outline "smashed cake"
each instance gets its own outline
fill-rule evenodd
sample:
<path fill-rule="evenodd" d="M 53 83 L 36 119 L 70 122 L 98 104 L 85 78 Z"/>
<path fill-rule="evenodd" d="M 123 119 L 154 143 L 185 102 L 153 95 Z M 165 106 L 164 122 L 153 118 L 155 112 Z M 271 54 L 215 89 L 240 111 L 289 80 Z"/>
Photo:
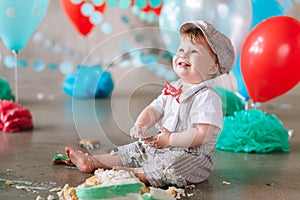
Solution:
<path fill-rule="evenodd" d="M 185 196 L 185 192 L 184 189 L 170 187 L 166 190 L 158 188 L 152 187 L 147 187 L 131 172 L 120 170 L 119 171 L 98 169 L 95 172 L 93 176 L 89 178 L 83 183 L 76 187 L 70 187 L 67 183 L 64 187 L 61 192 L 61 196 L 63 200 L 80 200 L 103 199 L 122 198 L 133 200 L 133 199 L 150 200 L 172 200 L 181 199 L 182 196 Z"/>
<path fill-rule="evenodd" d="M 76 187 L 70 187 L 67 183 L 64 187 L 61 194 L 63 200 L 75 200 L 82 199 L 80 200 L 95 199 L 104 199 L 125 196 L 130 193 L 135 193 L 139 194 L 145 186 L 132 172 L 121 170 L 117 171 L 113 170 L 107 170 L 99 169 L 94 172 L 94 176 L 89 178 L 83 183 Z"/>

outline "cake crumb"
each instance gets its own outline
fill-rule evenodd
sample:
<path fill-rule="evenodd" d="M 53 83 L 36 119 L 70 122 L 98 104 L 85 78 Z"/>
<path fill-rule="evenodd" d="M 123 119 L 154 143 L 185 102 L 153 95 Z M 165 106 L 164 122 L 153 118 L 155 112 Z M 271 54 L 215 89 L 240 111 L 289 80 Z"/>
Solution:
<path fill-rule="evenodd" d="M 6 180 L 5 183 L 6 185 L 10 186 L 14 184 L 13 181 L 9 180 Z"/>
<path fill-rule="evenodd" d="M 227 181 L 223 181 L 222 184 L 225 185 L 230 185 L 231 183 Z"/>

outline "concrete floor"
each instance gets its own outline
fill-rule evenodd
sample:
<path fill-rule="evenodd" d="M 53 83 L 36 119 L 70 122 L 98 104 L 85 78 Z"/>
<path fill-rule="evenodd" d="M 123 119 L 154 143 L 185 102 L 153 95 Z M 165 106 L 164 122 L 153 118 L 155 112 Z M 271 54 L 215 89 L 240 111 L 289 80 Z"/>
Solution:
<path fill-rule="evenodd" d="M 0 199 L 35 199 L 39 195 L 46 197 L 51 194 L 57 194 L 48 190 L 58 187 L 63 187 L 67 182 L 72 186 L 78 185 L 92 175 L 80 173 L 77 169 L 67 167 L 63 165 L 53 165 L 50 160 L 58 152 L 64 153 L 64 147 L 69 146 L 80 148 L 78 140 L 88 137 L 95 137 L 101 139 L 101 152 L 109 151 L 112 147 L 130 142 L 132 140 L 126 134 L 131 126 L 138 112 L 156 96 L 151 94 L 130 97 L 114 96 L 110 99 L 100 100 L 74 100 L 64 95 L 47 98 L 38 99 L 33 96 L 24 96 L 20 97 L 19 103 L 31 110 L 35 127 L 33 131 L 17 133 L 0 133 L 0 178 L 23 181 L 29 181 L 33 182 L 26 190 L 18 189 L 14 186 L 10 186 L 0 183 Z M 300 147 L 299 98 L 294 96 L 286 96 L 263 107 L 268 113 L 273 113 L 282 120 L 285 127 L 294 130 L 294 134 L 290 141 L 291 147 L 290 153 L 252 154 L 226 152 L 217 150 L 215 156 L 216 168 L 207 181 L 197 185 L 195 190 L 191 191 L 192 196 L 181 199 L 273 199 L 300 199 Z M 285 109 L 281 107 L 282 103 L 288 103 L 293 107 Z M 221 183 L 226 180 L 230 185 Z M 268 185 L 269 181 L 273 186 Z"/>

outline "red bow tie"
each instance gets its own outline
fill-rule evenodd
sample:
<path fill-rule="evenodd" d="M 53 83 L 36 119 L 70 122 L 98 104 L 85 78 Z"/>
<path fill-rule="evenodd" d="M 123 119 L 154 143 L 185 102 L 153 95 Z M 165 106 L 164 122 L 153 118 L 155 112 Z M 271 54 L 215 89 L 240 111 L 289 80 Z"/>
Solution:
<path fill-rule="evenodd" d="M 181 87 L 177 89 L 168 82 L 165 82 L 164 85 L 165 87 L 163 91 L 164 93 L 164 95 L 170 95 L 174 97 L 178 103 L 180 103 L 179 100 L 179 98 L 182 92 L 182 86 L 179 86 Z"/>

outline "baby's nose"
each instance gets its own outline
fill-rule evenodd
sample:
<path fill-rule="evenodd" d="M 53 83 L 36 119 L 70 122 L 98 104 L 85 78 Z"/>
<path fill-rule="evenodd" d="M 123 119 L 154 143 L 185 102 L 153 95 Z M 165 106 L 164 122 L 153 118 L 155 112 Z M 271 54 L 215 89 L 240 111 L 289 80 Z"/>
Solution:
<path fill-rule="evenodd" d="M 188 58 L 189 56 L 187 52 L 185 52 L 180 55 L 182 58 Z"/>

